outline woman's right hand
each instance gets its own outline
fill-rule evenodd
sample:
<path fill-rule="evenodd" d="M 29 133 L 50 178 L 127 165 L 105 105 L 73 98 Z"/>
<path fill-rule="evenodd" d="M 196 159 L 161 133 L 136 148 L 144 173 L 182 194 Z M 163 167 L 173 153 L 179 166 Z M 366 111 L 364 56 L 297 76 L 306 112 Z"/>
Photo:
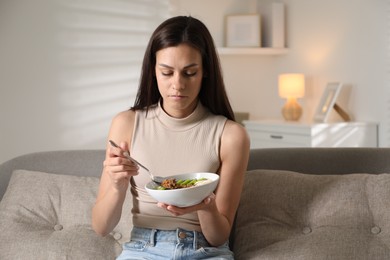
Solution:
<path fill-rule="evenodd" d="M 129 150 L 128 145 L 125 141 L 120 143 L 120 148 L 110 147 L 103 165 L 104 165 L 104 170 L 110 178 L 112 187 L 116 190 L 122 192 L 127 190 L 131 177 L 138 174 L 138 166 L 130 160 L 125 157 L 124 152 Z"/>

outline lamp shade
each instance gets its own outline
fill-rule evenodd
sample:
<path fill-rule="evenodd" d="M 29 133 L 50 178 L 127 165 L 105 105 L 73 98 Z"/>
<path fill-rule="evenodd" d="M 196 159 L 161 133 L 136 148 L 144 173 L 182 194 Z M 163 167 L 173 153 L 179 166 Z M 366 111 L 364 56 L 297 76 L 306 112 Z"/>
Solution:
<path fill-rule="evenodd" d="M 305 91 L 305 84 L 304 75 L 302 74 L 291 73 L 289 74 L 283 74 L 279 75 L 278 84 L 279 96 L 283 98 L 300 98 L 304 97 Z"/>

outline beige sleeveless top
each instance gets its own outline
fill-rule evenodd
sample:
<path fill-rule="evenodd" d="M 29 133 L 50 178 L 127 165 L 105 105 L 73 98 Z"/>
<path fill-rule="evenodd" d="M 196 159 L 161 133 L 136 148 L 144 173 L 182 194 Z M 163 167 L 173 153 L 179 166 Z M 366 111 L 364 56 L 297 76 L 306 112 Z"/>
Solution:
<path fill-rule="evenodd" d="M 179 119 L 171 117 L 165 113 L 159 104 L 150 108 L 146 115 L 146 111 L 136 111 L 136 115 L 130 153 L 135 158 L 147 167 L 156 175 L 165 176 L 194 172 L 217 172 L 220 166 L 219 149 L 221 136 L 227 119 L 223 116 L 217 116 L 213 114 L 199 102 L 194 112 L 186 118 Z M 153 198 L 149 196 L 144 187 L 150 180 L 149 174 L 140 167 L 138 175 L 133 177 L 131 183 L 131 190 L 133 197 L 133 225 L 139 227 L 169 230 L 180 228 L 191 230 L 201 231 L 197 213 L 188 214 L 177 217 L 173 216 L 165 210 L 157 207 L 156 202 Z"/>

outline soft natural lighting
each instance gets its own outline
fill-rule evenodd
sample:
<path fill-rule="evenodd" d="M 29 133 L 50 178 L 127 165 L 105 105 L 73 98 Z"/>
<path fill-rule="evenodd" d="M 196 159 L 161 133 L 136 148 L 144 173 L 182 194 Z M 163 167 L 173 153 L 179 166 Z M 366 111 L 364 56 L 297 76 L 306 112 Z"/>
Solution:
<path fill-rule="evenodd" d="M 72 1 L 60 1 L 59 29 L 58 40 L 60 47 L 59 51 L 60 69 L 60 89 L 58 99 L 61 105 L 59 120 L 61 127 L 61 141 L 64 147 L 73 147 L 76 142 L 80 147 L 87 148 L 104 147 L 106 138 L 111 120 L 116 113 L 130 108 L 133 104 L 137 90 L 143 55 L 150 35 L 156 26 L 167 17 L 169 7 L 166 1 L 90 1 L 86 0 Z"/>
<path fill-rule="evenodd" d="M 365 139 L 365 133 L 361 131 L 360 132 L 358 127 L 350 127 L 347 122 L 343 124 L 341 123 L 339 124 L 335 124 L 334 126 L 326 128 L 322 131 L 317 132 L 313 137 L 313 146 L 323 147 L 327 146 L 328 147 L 338 147 L 343 146 L 358 147 L 361 142 Z"/>

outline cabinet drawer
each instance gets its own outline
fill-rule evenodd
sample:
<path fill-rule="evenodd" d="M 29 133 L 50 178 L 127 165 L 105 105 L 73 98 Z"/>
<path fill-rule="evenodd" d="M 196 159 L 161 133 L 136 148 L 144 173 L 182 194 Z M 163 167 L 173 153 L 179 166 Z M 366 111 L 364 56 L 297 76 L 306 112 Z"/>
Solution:
<path fill-rule="evenodd" d="M 311 140 L 310 136 L 306 136 L 302 135 L 292 134 L 273 132 L 268 132 L 250 131 L 249 134 L 251 141 L 251 148 L 256 148 L 279 147 L 311 147 Z"/>

